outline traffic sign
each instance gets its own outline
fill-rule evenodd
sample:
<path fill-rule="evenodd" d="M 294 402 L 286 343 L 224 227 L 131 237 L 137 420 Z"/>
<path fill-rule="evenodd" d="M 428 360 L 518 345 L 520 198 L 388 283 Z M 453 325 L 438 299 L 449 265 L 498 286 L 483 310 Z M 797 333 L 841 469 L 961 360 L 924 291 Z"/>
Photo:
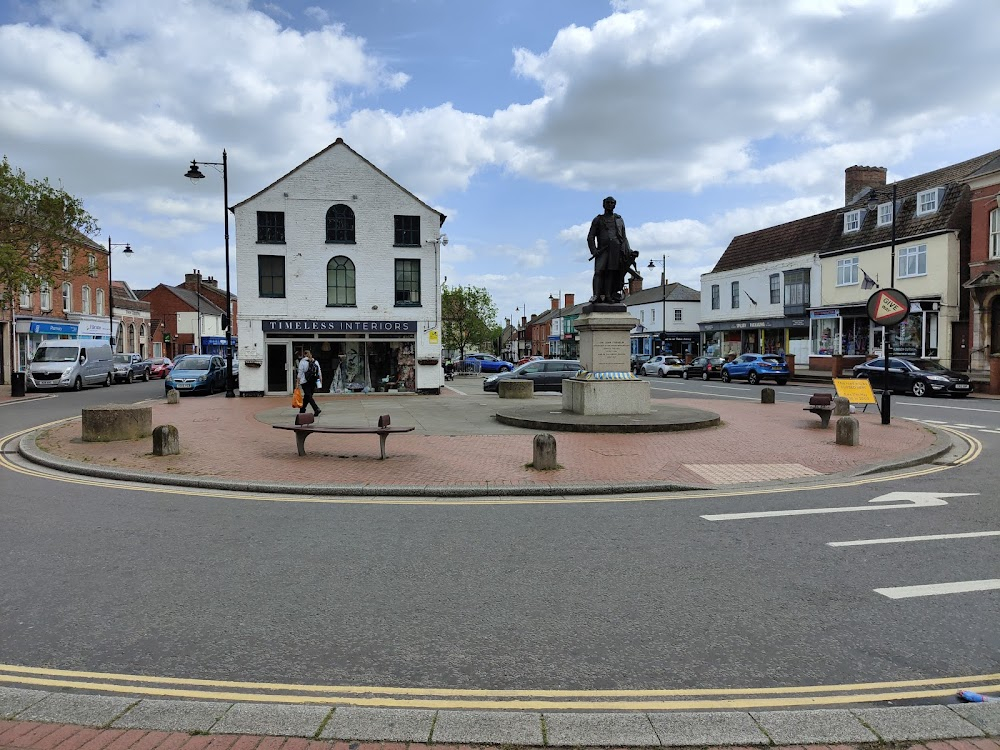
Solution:
<path fill-rule="evenodd" d="M 894 288 L 886 288 L 879 290 L 872 294 L 867 303 L 867 312 L 870 320 L 879 325 L 889 327 L 899 324 L 908 316 L 910 308 L 910 302 L 904 293 Z"/>

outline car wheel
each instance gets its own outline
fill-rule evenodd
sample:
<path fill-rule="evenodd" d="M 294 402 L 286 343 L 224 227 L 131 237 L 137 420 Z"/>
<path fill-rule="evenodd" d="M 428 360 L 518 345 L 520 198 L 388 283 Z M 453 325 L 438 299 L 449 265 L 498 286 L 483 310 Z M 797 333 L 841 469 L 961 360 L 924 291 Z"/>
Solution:
<path fill-rule="evenodd" d="M 910 391 L 914 397 L 923 397 L 928 395 L 928 391 L 927 384 L 921 380 L 917 380 L 912 383 Z"/>
<path fill-rule="evenodd" d="M 784 379 L 780 379 L 776 381 L 778 386 L 784 386 L 787 382 L 788 381 Z"/>
<path fill-rule="evenodd" d="M 709 372 L 704 370 L 700 378 L 704 381 L 708 381 L 710 378 Z"/>
<path fill-rule="evenodd" d="M 667 372 L 664 368 L 658 371 L 658 373 L 659 377 L 664 378 L 668 377 L 667 376 Z"/>
<path fill-rule="evenodd" d="M 129 385 L 130 384 L 134 383 L 134 373 L 131 371 L 129 371 L 126 381 Z"/>
<path fill-rule="evenodd" d="M 760 377 L 756 371 L 751 370 L 748 374 L 748 380 L 749 384 L 753 385 L 757 385 L 760 381 Z"/>
<path fill-rule="evenodd" d="M 731 382 L 731 377 L 728 371 L 724 370 L 723 370 L 721 374 L 721 378 L 722 382 L 727 383 Z"/>
<path fill-rule="evenodd" d="M 145 382 L 149 382 L 151 378 L 150 373 L 148 369 L 144 371 L 143 377 L 143 381 Z"/>
<path fill-rule="evenodd" d="M 503 373 L 504 372 L 508 372 L 510 368 L 506 367 L 507 366 L 502 366 L 499 368 L 499 372 Z"/>
<path fill-rule="evenodd" d="M 83 383 L 81 377 L 78 376 L 75 380 L 73 384 L 73 391 L 81 391 L 83 388 Z"/>
<path fill-rule="evenodd" d="M 683 380 L 687 380 L 691 377 L 690 376 L 686 369 L 685 371 L 683 371 L 681 376 Z"/>
<path fill-rule="evenodd" d="M 110 373 L 106 376 L 106 378 L 103 384 L 104 387 L 110 387 L 112 384 L 112 377 Z"/>

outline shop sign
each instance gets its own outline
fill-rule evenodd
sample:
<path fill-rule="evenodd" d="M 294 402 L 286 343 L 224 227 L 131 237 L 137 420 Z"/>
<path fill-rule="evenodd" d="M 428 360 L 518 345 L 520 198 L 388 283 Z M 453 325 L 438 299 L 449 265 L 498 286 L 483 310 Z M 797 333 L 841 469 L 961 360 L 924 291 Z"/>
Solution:
<path fill-rule="evenodd" d="M 78 334 L 78 326 L 74 323 L 31 322 L 29 328 L 29 333 L 38 333 L 72 335 Z"/>
<path fill-rule="evenodd" d="M 771 319 L 749 320 L 730 321 L 714 323 L 699 323 L 700 330 L 704 332 L 734 330 L 777 329 L 789 327 L 806 327 L 808 322 L 804 319 L 784 318 L 775 318 Z"/>
<path fill-rule="evenodd" d="M 299 333 L 320 332 L 343 333 L 366 333 L 370 332 L 389 333 L 417 333 L 417 321 L 368 321 L 360 320 L 356 321 L 344 320 L 262 320 L 262 330 L 266 333 Z"/>
<path fill-rule="evenodd" d="M 99 319 L 97 320 L 81 320 L 78 325 L 77 335 L 102 336 L 107 336 L 110 328 L 108 319 Z"/>
<path fill-rule="evenodd" d="M 810 317 L 814 319 L 821 318 L 833 318 L 840 317 L 840 311 L 835 308 L 833 309 L 819 309 L 810 311 Z"/>

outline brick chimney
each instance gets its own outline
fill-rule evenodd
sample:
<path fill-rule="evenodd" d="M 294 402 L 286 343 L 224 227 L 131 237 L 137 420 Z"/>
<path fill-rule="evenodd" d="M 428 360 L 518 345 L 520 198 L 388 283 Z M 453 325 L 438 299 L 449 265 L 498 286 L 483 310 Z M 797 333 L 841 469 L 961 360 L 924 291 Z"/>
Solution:
<path fill-rule="evenodd" d="M 628 294 L 634 294 L 642 290 L 643 286 L 641 277 L 630 277 L 628 283 Z"/>
<path fill-rule="evenodd" d="M 202 280 L 202 284 L 208 286 L 218 289 L 218 282 L 214 277 L 210 276 Z"/>
<path fill-rule="evenodd" d="M 559 304 L 560 300 L 557 298 L 550 298 L 551 305 L 551 309 L 554 310 L 559 309 Z"/>
<path fill-rule="evenodd" d="M 564 306 L 568 308 L 568 307 L 572 307 L 575 303 L 575 294 L 566 293 L 565 298 Z"/>
<path fill-rule="evenodd" d="M 886 167 L 872 167 L 855 165 L 845 169 L 845 205 L 851 205 L 865 188 L 878 188 L 886 186 Z"/>
<path fill-rule="evenodd" d="M 201 283 L 201 273 L 199 269 L 194 269 L 192 273 L 185 274 L 184 286 L 188 288 L 188 285 L 196 285 Z"/>

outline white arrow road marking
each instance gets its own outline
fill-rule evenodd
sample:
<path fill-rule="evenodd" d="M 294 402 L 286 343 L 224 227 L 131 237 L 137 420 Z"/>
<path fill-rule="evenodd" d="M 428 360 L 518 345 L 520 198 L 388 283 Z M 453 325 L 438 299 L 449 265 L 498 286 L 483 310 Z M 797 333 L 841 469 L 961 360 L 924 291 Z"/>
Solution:
<path fill-rule="evenodd" d="M 882 503 L 899 502 L 894 505 L 874 505 L 804 509 L 701 515 L 703 519 L 712 521 L 727 520 L 740 520 L 788 516 L 868 511 L 948 505 L 943 497 L 957 497 L 975 495 L 980 493 L 904 492 L 888 493 L 872 499 L 868 503 Z"/>
<path fill-rule="evenodd" d="M 827 546 L 838 547 L 870 545 L 900 543 L 923 541 L 976 538 L 995 536 L 1000 536 L 1000 531 L 984 531 L 980 532 L 974 532 L 904 537 L 831 542 L 827 543 Z"/>
<path fill-rule="evenodd" d="M 892 599 L 910 598 L 1000 589 L 1000 579 L 987 579 L 981 580 L 963 581 L 948 583 L 909 586 L 873 589 L 875 592 Z"/>

